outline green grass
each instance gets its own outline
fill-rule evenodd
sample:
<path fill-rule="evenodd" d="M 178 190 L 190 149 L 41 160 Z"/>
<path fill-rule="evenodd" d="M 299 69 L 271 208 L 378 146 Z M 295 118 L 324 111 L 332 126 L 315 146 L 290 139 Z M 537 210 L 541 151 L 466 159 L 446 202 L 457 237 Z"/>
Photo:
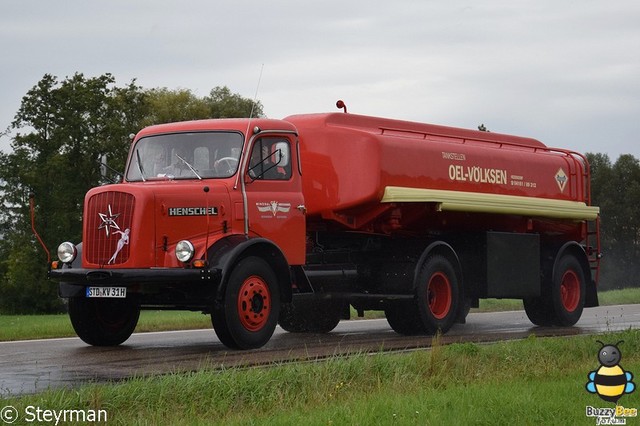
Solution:
<path fill-rule="evenodd" d="M 67 314 L 60 315 L 0 315 L 0 341 L 6 341 L 76 336 Z M 210 317 L 197 312 L 179 311 L 143 311 L 136 332 L 211 328 Z M 634 304 L 640 303 L 640 288 L 629 288 L 631 289 L 615 290 L 600 292 L 599 297 L 601 305 Z M 471 312 L 480 312 L 514 310 L 523 309 L 521 300 L 487 299 L 480 301 L 480 307 Z M 384 313 L 380 311 L 368 311 L 364 314 L 366 319 L 377 318 L 384 318 Z M 356 318 L 357 314 L 352 309 L 352 318 Z"/>
<path fill-rule="evenodd" d="M 640 288 L 625 288 L 627 289 L 612 290 L 604 291 L 599 293 L 599 298 L 600 304 L 604 306 L 609 305 L 632 304 L 636 304 L 640 303 Z"/>
<path fill-rule="evenodd" d="M 0 341 L 22 340 L 76 336 L 67 314 L 60 314 L 56 315 L 0 315 Z M 182 311 L 142 311 L 136 332 L 197 329 L 211 328 L 210 316 L 198 312 Z"/>
<path fill-rule="evenodd" d="M 0 406 L 12 405 L 22 414 L 28 405 L 54 410 L 102 409 L 107 411 L 109 425 L 173 424 L 288 425 L 292 424 L 325 425 L 533 424 L 596 424 L 595 419 L 585 417 L 585 406 L 614 407 L 585 390 L 588 372 L 598 369 L 597 353 L 600 346 L 596 340 L 612 343 L 625 340 L 620 346 L 623 356 L 621 366 L 638 377 L 640 370 L 640 330 L 629 331 L 598 336 L 580 336 L 568 338 L 536 338 L 485 345 L 469 343 L 441 346 L 436 343 L 432 349 L 400 354 L 356 355 L 352 357 L 337 357 L 317 363 L 274 365 L 268 368 L 213 370 L 148 378 L 136 378 L 117 384 L 91 384 L 78 389 L 62 389 L 19 397 L 5 396 Z M 623 395 L 618 404 L 637 409 L 637 394 Z"/>
<path fill-rule="evenodd" d="M 600 306 L 604 306 L 626 304 L 640 304 L 640 288 L 628 288 L 624 289 L 603 291 L 598 294 Z M 523 310 L 523 305 L 521 300 L 509 299 L 481 299 L 479 308 L 472 309 L 472 312 L 489 312 L 496 311 L 519 310 Z"/>

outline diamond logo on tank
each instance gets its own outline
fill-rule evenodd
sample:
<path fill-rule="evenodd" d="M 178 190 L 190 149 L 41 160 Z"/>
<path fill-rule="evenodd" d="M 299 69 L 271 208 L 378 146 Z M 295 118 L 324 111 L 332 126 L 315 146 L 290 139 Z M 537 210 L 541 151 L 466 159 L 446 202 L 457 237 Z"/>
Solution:
<path fill-rule="evenodd" d="M 135 201 L 133 195 L 121 192 L 104 192 L 90 197 L 86 217 L 88 221 L 85 231 L 86 235 L 84 237 L 87 262 L 103 265 L 114 265 L 123 263 L 128 260 L 130 252 L 130 245 L 131 225 Z"/>
<path fill-rule="evenodd" d="M 562 168 L 561 168 L 556 172 L 555 179 L 561 192 L 564 192 L 564 190 L 568 181 L 568 177 Z"/>

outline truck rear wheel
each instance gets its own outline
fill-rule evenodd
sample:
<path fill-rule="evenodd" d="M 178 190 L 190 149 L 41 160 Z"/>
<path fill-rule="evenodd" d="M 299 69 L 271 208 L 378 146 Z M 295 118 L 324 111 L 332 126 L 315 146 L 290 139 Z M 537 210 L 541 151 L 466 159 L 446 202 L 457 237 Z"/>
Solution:
<path fill-rule="evenodd" d="M 249 349 L 258 348 L 266 344 L 271 337 L 276 327 L 280 309 L 280 295 L 275 275 L 272 269 L 263 259 L 256 257 L 247 257 L 239 262 L 232 271 L 225 290 L 223 300 L 215 302 L 212 317 L 213 327 L 222 343 L 231 348 L 242 349 Z"/>
<path fill-rule="evenodd" d="M 338 324 L 341 318 L 344 305 L 342 301 L 326 300 L 295 300 L 291 303 L 283 304 L 279 318 L 279 324 L 286 331 L 294 333 L 327 333 L 333 330 Z"/>
<path fill-rule="evenodd" d="M 551 278 L 545 282 L 541 297 L 532 299 L 525 299 L 523 302 L 526 314 L 532 323 L 539 326 L 573 326 L 580 318 L 584 307 L 586 291 L 585 275 L 579 260 L 574 254 L 568 253 L 562 255 L 556 265 Z"/>
<path fill-rule="evenodd" d="M 417 306 L 415 303 L 395 302 L 385 308 L 385 314 L 387 321 L 393 330 L 398 333 L 404 335 L 412 335 L 425 334 L 425 330 L 422 324 Z"/>
<path fill-rule="evenodd" d="M 584 272 L 578 259 L 572 254 L 569 253 L 562 256 L 557 264 L 552 278 L 551 289 L 551 298 L 552 306 L 556 321 L 556 325 L 563 326 L 572 326 L 580 319 L 584 305 L 586 289 L 586 284 Z"/>
<path fill-rule="evenodd" d="M 394 331 L 406 335 L 446 333 L 456 321 L 460 304 L 458 279 L 453 266 L 447 258 L 441 255 L 432 255 L 423 264 L 418 274 L 415 289 L 416 300 L 412 302 L 397 302 L 388 306 L 385 310 L 387 320 Z"/>
<path fill-rule="evenodd" d="M 69 314 L 72 325 L 77 334 L 85 343 L 96 346 L 113 346 L 121 344 L 131 336 L 138 322 L 140 311 L 139 307 L 129 299 L 103 299 L 69 298 Z"/>
<path fill-rule="evenodd" d="M 425 331 L 429 334 L 434 334 L 438 332 L 446 333 L 456 321 L 459 307 L 459 286 L 458 279 L 453 266 L 447 258 L 441 255 L 433 255 L 424 262 L 418 275 L 416 285 L 416 293 L 419 313 Z"/>
<path fill-rule="evenodd" d="M 541 326 L 551 326 L 555 322 L 547 299 L 542 297 L 536 297 L 538 298 L 524 299 L 523 301 L 523 305 L 527 316 L 534 325 Z"/>

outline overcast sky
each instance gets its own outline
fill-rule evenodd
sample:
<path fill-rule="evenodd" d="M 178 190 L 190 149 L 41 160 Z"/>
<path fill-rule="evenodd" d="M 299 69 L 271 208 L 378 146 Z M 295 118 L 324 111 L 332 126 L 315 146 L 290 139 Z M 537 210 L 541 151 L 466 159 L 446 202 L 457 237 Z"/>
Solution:
<path fill-rule="evenodd" d="M 48 72 L 62 79 L 79 71 L 89 78 L 111 72 L 121 87 L 135 78 L 142 87 L 190 88 L 197 96 L 205 96 L 214 86 L 225 85 L 242 96 L 253 98 L 263 66 L 258 95 L 269 118 L 281 118 L 296 113 L 334 111 L 336 99 L 345 99 L 349 112 L 469 128 L 484 123 L 491 131 L 535 137 L 550 146 L 608 154 L 614 162 L 620 154 L 630 153 L 640 160 L 640 0 L 497 0 L 483 1 L 461 0 L 370 1 L 328 0 L 314 1 L 254 0 L 178 1 L 156 0 L 68 1 L 0 0 L 0 132 L 10 124 L 25 94 Z M 0 148 L 8 150 L 10 139 L 0 138 Z"/>

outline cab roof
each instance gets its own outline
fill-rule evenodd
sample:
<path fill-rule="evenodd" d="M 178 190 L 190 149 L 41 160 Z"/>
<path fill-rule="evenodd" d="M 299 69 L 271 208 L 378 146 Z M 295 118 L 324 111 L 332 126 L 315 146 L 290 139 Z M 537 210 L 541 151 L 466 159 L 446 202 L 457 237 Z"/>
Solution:
<path fill-rule="evenodd" d="M 135 138 L 158 134 L 187 132 L 198 131 L 236 131 L 244 134 L 250 126 L 251 130 L 257 126 L 262 130 L 275 130 L 296 131 L 296 129 L 292 124 L 282 120 L 259 118 L 247 119 L 249 118 L 233 118 L 229 119 L 210 119 L 185 121 L 161 124 L 149 126 L 139 131 Z"/>

